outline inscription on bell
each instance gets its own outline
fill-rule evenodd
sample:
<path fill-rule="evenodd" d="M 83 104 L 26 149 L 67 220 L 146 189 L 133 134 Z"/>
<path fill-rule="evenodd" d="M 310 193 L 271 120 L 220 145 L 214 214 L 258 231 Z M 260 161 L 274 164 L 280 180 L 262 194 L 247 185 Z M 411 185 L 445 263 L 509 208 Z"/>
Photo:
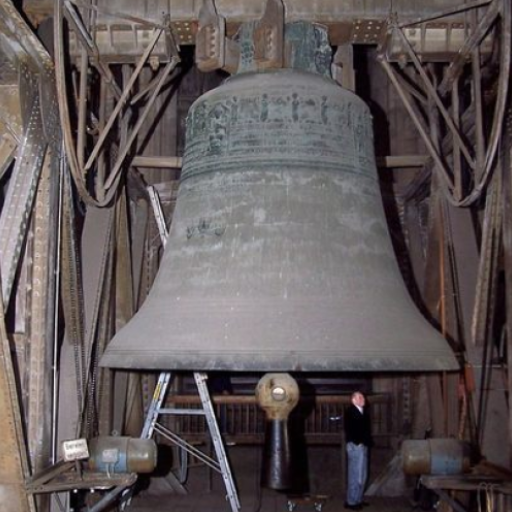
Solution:
<path fill-rule="evenodd" d="M 186 233 L 187 239 L 197 236 L 213 235 L 219 237 L 223 235 L 226 229 L 226 226 L 219 223 L 215 223 L 208 219 L 202 219 L 195 225 L 187 227 Z"/>
<path fill-rule="evenodd" d="M 343 168 L 375 180 L 375 173 L 370 116 L 366 107 L 355 97 L 347 93 L 347 98 L 341 102 L 330 94 L 333 84 L 329 79 L 295 71 L 296 75 L 304 75 L 305 80 L 285 89 L 272 83 L 271 73 L 239 75 L 227 81 L 224 86 L 226 94 L 206 95 L 201 104 L 193 105 L 187 123 L 187 149 L 184 163 L 183 178 L 221 168 L 226 171 L 240 166 L 239 158 L 243 158 L 247 168 L 268 168 L 268 158 L 279 158 L 282 166 L 288 168 L 309 168 L 321 159 L 324 166 L 337 170 Z M 256 82 L 260 87 L 247 88 L 241 95 L 239 88 L 244 86 L 244 82 Z M 313 76 L 316 81 L 315 87 L 309 86 L 307 79 Z"/>

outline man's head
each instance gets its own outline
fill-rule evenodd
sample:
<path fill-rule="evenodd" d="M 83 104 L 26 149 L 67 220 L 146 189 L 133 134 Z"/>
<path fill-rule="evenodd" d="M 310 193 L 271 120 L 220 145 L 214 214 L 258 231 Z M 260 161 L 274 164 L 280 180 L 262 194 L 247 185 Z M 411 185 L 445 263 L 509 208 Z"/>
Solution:
<path fill-rule="evenodd" d="M 351 399 L 352 403 L 353 404 L 358 407 L 364 407 L 365 405 L 365 399 L 364 395 L 360 391 L 356 391 L 351 395 Z"/>

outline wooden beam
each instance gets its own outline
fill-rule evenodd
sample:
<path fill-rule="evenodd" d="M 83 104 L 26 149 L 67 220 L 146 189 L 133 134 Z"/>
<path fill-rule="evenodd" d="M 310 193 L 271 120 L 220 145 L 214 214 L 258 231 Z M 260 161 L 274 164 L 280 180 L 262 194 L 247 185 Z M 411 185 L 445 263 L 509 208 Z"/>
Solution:
<path fill-rule="evenodd" d="M 394 155 L 392 156 L 381 156 L 376 157 L 376 163 L 379 168 L 402 168 L 423 167 L 429 159 L 429 157 L 425 155 Z M 175 156 L 135 156 L 132 161 L 131 165 L 134 167 L 153 168 L 163 168 L 176 169 L 182 167 L 182 158 Z"/>
<path fill-rule="evenodd" d="M 157 168 L 165 168 L 174 169 L 182 167 L 182 158 L 175 156 L 135 156 L 130 164 L 134 167 Z"/>
<path fill-rule="evenodd" d="M 429 159 L 429 157 L 425 155 L 400 155 L 396 156 L 386 156 L 376 157 L 376 161 L 377 167 L 382 168 L 401 168 L 422 167 L 426 164 Z"/>

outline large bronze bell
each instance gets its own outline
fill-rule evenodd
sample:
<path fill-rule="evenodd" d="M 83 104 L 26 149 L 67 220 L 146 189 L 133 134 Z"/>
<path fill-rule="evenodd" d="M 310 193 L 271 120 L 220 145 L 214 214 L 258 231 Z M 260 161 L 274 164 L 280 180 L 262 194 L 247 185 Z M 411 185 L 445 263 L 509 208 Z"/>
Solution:
<path fill-rule="evenodd" d="M 201 97 L 192 105 L 187 124 L 187 139 L 182 176 L 175 212 L 162 264 L 150 294 L 141 309 L 108 346 L 101 362 L 106 367 L 137 369 L 257 371 L 431 371 L 456 369 L 457 363 L 446 341 L 420 314 L 406 291 L 395 259 L 382 206 L 374 156 L 371 117 L 366 104 L 354 94 L 322 75 L 295 69 L 279 69 L 262 72 L 240 73 Z"/>

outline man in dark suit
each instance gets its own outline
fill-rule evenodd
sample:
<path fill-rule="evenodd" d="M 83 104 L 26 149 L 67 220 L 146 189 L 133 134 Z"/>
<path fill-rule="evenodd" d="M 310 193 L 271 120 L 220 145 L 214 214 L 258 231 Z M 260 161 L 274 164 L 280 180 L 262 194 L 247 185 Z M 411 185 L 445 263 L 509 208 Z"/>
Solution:
<path fill-rule="evenodd" d="M 345 504 L 345 508 L 352 510 L 360 510 L 368 504 L 363 501 L 364 486 L 366 482 L 368 470 L 368 450 L 372 443 L 370 418 L 366 406 L 366 401 L 364 395 L 358 391 L 352 394 L 351 399 L 351 404 L 346 410 L 344 416 L 344 424 L 346 443 L 346 448 L 348 465 L 347 480 L 347 496 Z"/>

